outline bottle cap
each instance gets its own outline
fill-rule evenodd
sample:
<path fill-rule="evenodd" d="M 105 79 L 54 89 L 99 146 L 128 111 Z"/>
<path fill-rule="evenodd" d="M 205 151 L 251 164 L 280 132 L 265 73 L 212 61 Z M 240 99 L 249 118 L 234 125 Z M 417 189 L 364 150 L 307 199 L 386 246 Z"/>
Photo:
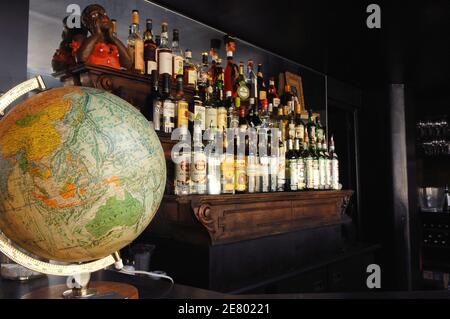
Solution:
<path fill-rule="evenodd" d="M 188 58 L 192 58 L 192 51 L 190 49 L 186 49 L 185 52 L 185 57 Z"/>

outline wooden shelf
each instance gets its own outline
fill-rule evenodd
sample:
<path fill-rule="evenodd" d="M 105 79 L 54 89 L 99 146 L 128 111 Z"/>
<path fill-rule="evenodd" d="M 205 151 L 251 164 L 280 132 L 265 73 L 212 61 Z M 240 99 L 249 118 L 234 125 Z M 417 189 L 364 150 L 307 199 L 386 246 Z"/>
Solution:
<path fill-rule="evenodd" d="M 163 237 L 169 236 L 184 242 L 197 243 L 216 245 L 241 241 L 302 230 L 341 224 L 343 214 L 353 193 L 350 189 L 341 191 L 319 191 L 263 193 L 226 195 L 191 195 L 185 196 L 165 195 L 155 221 L 148 230 Z"/>

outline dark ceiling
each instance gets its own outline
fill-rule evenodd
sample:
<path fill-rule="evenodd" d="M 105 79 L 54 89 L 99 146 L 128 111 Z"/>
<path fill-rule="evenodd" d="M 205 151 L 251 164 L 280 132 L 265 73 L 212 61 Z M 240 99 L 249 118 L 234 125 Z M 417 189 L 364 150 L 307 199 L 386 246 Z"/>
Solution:
<path fill-rule="evenodd" d="M 157 0 L 156 2 L 211 26 L 328 74 L 338 79 L 360 87 L 385 83 L 408 83 L 422 90 L 439 90 L 448 87 L 450 70 L 450 43 L 448 34 L 450 30 L 450 0 L 412 2 L 414 1 L 342 0 L 302 0 L 298 1 L 280 0 L 276 1 L 236 0 L 217 1 L 203 0 L 188 1 L 182 0 Z M 366 6 L 372 2 L 381 6 L 381 29 L 368 29 L 366 25 Z"/>

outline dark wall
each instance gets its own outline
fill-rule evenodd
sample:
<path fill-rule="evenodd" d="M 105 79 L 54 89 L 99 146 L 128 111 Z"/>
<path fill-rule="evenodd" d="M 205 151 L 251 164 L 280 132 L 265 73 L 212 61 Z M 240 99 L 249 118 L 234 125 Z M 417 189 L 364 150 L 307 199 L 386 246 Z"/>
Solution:
<path fill-rule="evenodd" d="M 5 92 L 13 86 L 25 80 L 27 76 L 27 58 L 28 28 L 29 4 L 28 0 L 18 0 L 14 1 L 0 1 L 0 43 L 2 43 L 0 54 L 0 92 Z"/>

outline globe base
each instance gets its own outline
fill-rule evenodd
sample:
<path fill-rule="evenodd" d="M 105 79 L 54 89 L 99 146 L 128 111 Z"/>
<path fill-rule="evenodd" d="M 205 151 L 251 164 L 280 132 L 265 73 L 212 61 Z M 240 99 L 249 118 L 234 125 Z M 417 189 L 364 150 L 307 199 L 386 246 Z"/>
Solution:
<path fill-rule="evenodd" d="M 128 284 L 116 282 L 94 281 L 89 284 L 90 288 L 87 289 L 86 293 L 88 294 L 93 291 L 97 292 L 89 296 L 80 296 L 74 298 L 92 299 L 139 299 L 139 293 L 136 287 Z M 21 299 L 65 299 L 64 294 L 67 290 L 67 285 L 55 285 L 53 286 L 45 287 L 26 294 L 21 297 Z M 68 291 L 72 293 L 72 290 Z M 75 297 L 68 297 L 73 298 Z"/>

